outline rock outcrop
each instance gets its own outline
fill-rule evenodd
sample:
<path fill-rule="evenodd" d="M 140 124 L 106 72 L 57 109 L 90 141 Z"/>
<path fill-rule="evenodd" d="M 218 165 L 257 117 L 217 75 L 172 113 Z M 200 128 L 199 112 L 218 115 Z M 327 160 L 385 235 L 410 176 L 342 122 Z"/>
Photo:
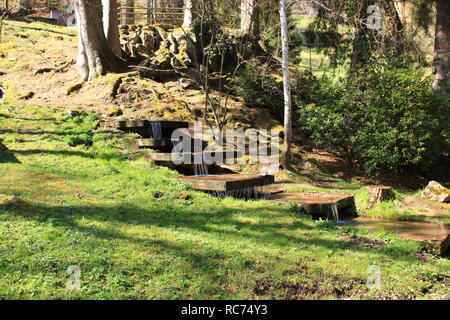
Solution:
<path fill-rule="evenodd" d="M 123 50 L 128 56 L 136 58 L 141 57 L 149 59 L 154 67 L 161 69 L 187 69 L 192 66 L 192 61 L 196 59 L 196 50 L 194 42 L 193 35 L 187 33 L 181 28 L 174 28 L 173 26 L 157 25 L 148 25 L 144 26 L 140 25 L 122 25 L 120 30 L 121 40 L 121 45 Z"/>
<path fill-rule="evenodd" d="M 435 181 L 430 181 L 427 186 L 422 193 L 422 196 L 427 198 L 431 200 L 443 203 L 450 203 L 450 189 L 446 188 L 437 182 Z"/>

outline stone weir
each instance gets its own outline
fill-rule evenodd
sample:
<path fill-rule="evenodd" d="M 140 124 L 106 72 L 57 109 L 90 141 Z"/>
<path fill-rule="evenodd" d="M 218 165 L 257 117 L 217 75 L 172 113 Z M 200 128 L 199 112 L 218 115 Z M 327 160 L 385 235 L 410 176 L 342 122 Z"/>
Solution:
<path fill-rule="evenodd" d="M 194 173 L 194 176 L 185 176 L 178 179 L 179 181 L 191 183 L 195 189 L 207 192 L 220 197 L 225 197 L 229 196 L 248 199 L 268 199 L 282 203 L 296 202 L 309 214 L 316 218 L 331 218 L 335 220 L 357 216 L 353 195 L 345 195 L 333 193 L 282 193 L 270 195 L 269 186 L 275 182 L 274 177 L 269 175 L 223 174 L 214 175 L 209 173 L 209 166 L 205 163 L 204 159 L 215 159 L 215 165 L 225 164 L 227 159 L 234 159 L 242 156 L 239 152 L 227 150 L 209 150 L 205 148 L 206 144 L 202 141 L 192 139 L 187 130 L 183 131 L 186 136 L 181 135 L 180 141 L 174 141 L 171 134 L 178 129 L 188 129 L 189 122 L 168 121 L 129 120 L 124 120 L 118 122 L 118 128 L 125 132 L 137 133 L 141 137 L 133 141 L 134 146 L 142 155 L 156 164 L 180 171 Z M 186 138 L 189 138 L 192 144 L 190 150 L 194 150 L 193 145 L 202 145 L 202 152 L 173 152 L 175 146 Z"/>
<path fill-rule="evenodd" d="M 305 210 L 305 212 L 311 215 L 315 218 L 332 219 L 336 221 L 344 219 L 357 217 L 357 212 L 353 195 L 333 193 L 311 192 L 301 192 L 297 193 L 279 193 L 272 196 L 271 201 L 282 203 L 296 203 Z"/>
<path fill-rule="evenodd" d="M 263 176 L 259 175 L 235 174 L 224 174 L 220 175 L 211 175 L 189 176 L 181 177 L 177 179 L 178 181 L 191 183 L 194 189 L 206 192 L 221 198 L 230 197 L 245 199 L 266 199 L 269 195 L 269 191 L 268 186 L 274 183 L 274 176 L 268 175 Z"/>
<path fill-rule="evenodd" d="M 135 133 L 139 134 L 142 138 L 147 139 L 152 139 L 153 143 L 157 145 L 158 142 L 163 143 L 163 140 L 171 139 L 172 134 L 175 130 L 180 129 L 186 129 L 190 126 L 188 122 L 174 121 L 161 121 L 139 120 L 122 120 L 118 122 L 118 129 L 122 131 L 131 133 Z M 155 145 L 149 145 L 149 147 L 153 147 Z"/>
<path fill-rule="evenodd" d="M 241 152 L 226 150 L 210 150 L 206 148 L 207 146 L 206 142 L 191 137 L 188 131 L 189 123 L 180 121 L 161 121 L 139 120 L 123 120 L 118 122 L 118 129 L 125 132 L 138 134 L 141 137 L 132 141 L 135 148 L 146 158 L 153 161 L 157 165 L 164 166 L 184 172 L 191 172 L 195 174 L 207 174 L 209 165 L 219 165 L 227 163 L 227 159 L 236 159 L 242 156 Z M 189 139 L 190 143 L 191 151 L 174 151 L 174 148 L 185 139 Z M 179 139 L 172 139 L 173 132 L 178 129 L 182 129 Z M 201 151 L 194 152 L 196 146 L 200 146 Z"/>
<path fill-rule="evenodd" d="M 269 175 L 263 176 L 257 175 L 235 174 L 226 174 L 222 175 L 191 176 L 181 177 L 177 179 L 179 181 L 192 183 L 195 190 L 226 192 L 240 190 L 248 188 L 266 186 L 274 183 L 274 176 Z"/>

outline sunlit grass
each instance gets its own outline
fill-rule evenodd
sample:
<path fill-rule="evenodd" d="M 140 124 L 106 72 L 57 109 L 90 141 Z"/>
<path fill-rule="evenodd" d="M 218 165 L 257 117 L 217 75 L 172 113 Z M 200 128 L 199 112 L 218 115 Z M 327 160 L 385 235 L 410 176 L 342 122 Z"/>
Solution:
<path fill-rule="evenodd" d="M 416 258 L 417 243 L 371 234 L 355 229 L 350 233 L 337 229 L 333 223 L 312 220 L 291 207 L 282 207 L 267 201 L 220 200 L 193 190 L 189 185 L 177 183 L 172 179 L 178 173 L 153 166 L 144 160 L 123 154 L 130 147 L 125 141 L 103 135 L 94 135 L 92 146 L 69 147 L 68 138 L 89 128 L 89 122 L 68 120 L 63 112 L 40 108 L 17 108 L 2 106 L 0 110 L 0 135 L 11 152 L 0 157 L 0 193 L 19 196 L 40 210 L 41 214 L 33 218 L 21 213 L 17 207 L 0 207 L 0 298 L 107 299 L 250 298 L 400 298 L 442 297 L 446 292 L 446 282 L 433 281 L 428 274 L 443 275 L 449 267 L 448 259 L 436 259 L 426 263 Z M 373 263 L 383 271 L 383 291 L 371 291 L 366 287 L 367 269 Z M 68 268 L 74 265 L 81 269 L 81 290 L 67 290 Z M 383 238 L 387 244 L 367 249 L 351 240 L 361 238 Z M 342 186 L 358 194 L 360 186 L 342 181 Z M 425 295 L 422 288 L 431 288 Z"/>

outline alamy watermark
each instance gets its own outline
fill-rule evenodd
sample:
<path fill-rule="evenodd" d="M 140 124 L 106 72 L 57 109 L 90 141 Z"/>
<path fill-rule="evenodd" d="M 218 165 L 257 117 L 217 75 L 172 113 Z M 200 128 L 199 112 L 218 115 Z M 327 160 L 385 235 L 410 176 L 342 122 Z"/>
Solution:
<path fill-rule="evenodd" d="M 260 174 L 274 174 L 279 170 L 280 162 L 280 131 L 275 129 L 270 130 L 264 129 L 257 130 L 255 129 L 224 129 L 223 132 L 213 129 L 204 130 L 203 123 L 199 121 L 194 123 L 194 133 L 192 137 L 186 129 L 178 129 L 173 132 L 172 137 L 172 141 L 174 145 L 171 155 L 172 162 L 177 165 L 186 164 L 204 165 L 221 164 L 243 164 L 245 158 L 248 164 L 256 165 L 259 164 L 262 168 Z M 205 148 L 205 141 L 207 144 Z"/>
<path fill-rule="evenodd" d="M 367 287 L 371 290 L 380 290 L 382 285 L 381 284 L 381 272 L 380 268 L 376 265 L 371 265 L 367 268 L 367 272 L 369 275 L 366 282 Z"/>
<path fill-rule="evenodd" d="M 81 270 L 79 266 L 73 265 L 68 267 L 67 271 L 66 271 L 69 276 L 66 282 L 66 288 L 69 290 L 80 290 L 81 288 Z"/>
<path fill-rule="evenodd" d="M 367 19 L 367 27 L 368 29 L 377 30 L 381 28 L 382 24 L 382 16 L 380 7 L 377 5 L 371 5 L 369 6 L 368 7 L 367 12 L 369 15 Z"/>

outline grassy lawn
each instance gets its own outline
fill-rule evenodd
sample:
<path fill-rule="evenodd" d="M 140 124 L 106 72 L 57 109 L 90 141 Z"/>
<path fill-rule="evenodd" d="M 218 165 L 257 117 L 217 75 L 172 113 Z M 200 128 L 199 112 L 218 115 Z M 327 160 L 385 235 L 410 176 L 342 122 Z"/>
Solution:
<path fill-rule="evenodd" d="M 301 46 L 300 57 L 299 56 L 300 61 L 299 66 L 312 72 L 314 76 L 318 77 L 325 76 L 331 77 L 332 79 L 336 79 L 340 77 L 344 77 L 347 72 L 348 66 L 344 65 L 341 65 L 334 69 L 330 65 L 330 58 L 323 52 L 322 52 L 317 48 L 309 48 L 305 46 Z M 291 18 L 296 21 L 296 27 L 298 28 L 307 29 L 310 24 L 313 23 L 315 18 L 313 16 L 303 15 L 295 15 Z"/>
<path fill-rule="evenodd" d="M 192 190 L 190 186 L 174 182 L 175 172 L 153 166 L 142 159 L 126 155 L 127 142 L 104 134 L 94 134 L 92 147 L 70 146 L 91 140 L 89 133 L 95 125 L 95 117 L 87 115 L 67 120 L 65 111 L 31 107 L 23 108 L 0 105 L 0 137 L 11 152 L 0 151 L 0 194 L 19 196 L 29 204 L 0 203 L 0 298 L 7 299 L 122 299 L 188 299 L 255 298 L 320 299 L 367 298 L 406 299 L 441 298 L 448 293 L 450 260 L 419 253 L 420 247 L 417 242 L 401 240 L 384 233 L 371 234 L 352 228 L 336 229 L 334 224 L 324 221 L 313 221 L 294 206 L 282 206 L 266 201 L 220 200 Z M 81 290 L 66 289 L 69 266 L 79 266 L 81 273 Z M 371 264 L 381 269 L 381 289 L 369 289 L 366 284 Z"/>

